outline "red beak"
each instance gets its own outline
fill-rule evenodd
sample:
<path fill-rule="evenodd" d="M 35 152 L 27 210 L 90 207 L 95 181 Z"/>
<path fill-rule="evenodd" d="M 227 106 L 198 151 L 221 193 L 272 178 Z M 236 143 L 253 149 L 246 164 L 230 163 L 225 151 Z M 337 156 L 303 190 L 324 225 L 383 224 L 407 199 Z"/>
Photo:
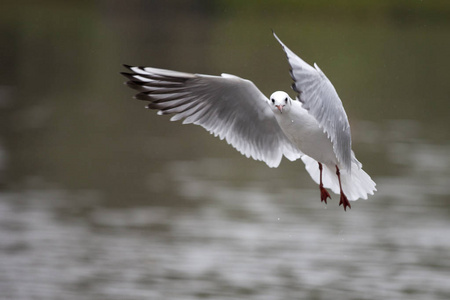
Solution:
<path fill-rule="evenodd" d="M 275 105 L 278 109 L 280 112 L 281 113 L 282 113 L 283 107 L 283 105 Z"/>

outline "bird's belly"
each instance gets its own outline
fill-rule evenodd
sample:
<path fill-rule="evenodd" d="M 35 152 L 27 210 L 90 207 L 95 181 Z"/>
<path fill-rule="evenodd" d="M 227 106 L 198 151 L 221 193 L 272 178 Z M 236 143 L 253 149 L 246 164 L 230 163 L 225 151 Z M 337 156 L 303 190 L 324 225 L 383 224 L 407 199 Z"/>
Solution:
<path fill-rule="evenodd" d="M 337 159 L 333 149 L 332 143 L 331 141 L 319 126 L 316 120 L 312 116 L 302 114 L 301 116 L 294 115 L 279 121 L 280 126 L 287 137 L 305 154 L 311 157 L 317 161 L 326 164 L 333 165 L 337 164 Z"/>

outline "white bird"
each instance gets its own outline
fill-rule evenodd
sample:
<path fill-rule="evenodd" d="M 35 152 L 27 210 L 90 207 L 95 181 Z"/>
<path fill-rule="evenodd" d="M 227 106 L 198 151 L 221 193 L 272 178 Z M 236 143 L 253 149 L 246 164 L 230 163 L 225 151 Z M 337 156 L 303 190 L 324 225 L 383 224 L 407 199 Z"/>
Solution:
<path fill-rule="evenodd" d="M 351 149 L 351 136 L 349 123 L 341 101 L 333 85 L 316 64 L 312 67 L 286 47 L 274 33 L 286 54 L 291 68 L 290 73 L 294 81 L 292 88 L 298 94 L 295 100 L 283 91 L 274 91 L 269 100 L 251 81 L 229 74 L 223 74 L 216 76 L 180 72 L 149 67 L 138 67 L 125 65 L 131 72 L 121 73 L 130 80 L 125 84 L 140 92 L 134 98 L 149 101 L 147 108 L 159 110 L 158 115 L 173 114 L 171 121 L 183 120 L 183 124 L 195 124 L 201 126 L 214 135 L 225 140 L 245 156 L 265 162 L 269 167 L 278 167 L 283 156 L 292 161 L 301 158 L 313 180 L 319 184 L 321 200 L 327 203 L 327 198 L 331 198 L 325 187 L 340 195 L 339 205 L 343 204 L 344 210 L 351 207 L 349 200 L 365 199 L 376 190 L 375 183 L 363 169 Z"/>

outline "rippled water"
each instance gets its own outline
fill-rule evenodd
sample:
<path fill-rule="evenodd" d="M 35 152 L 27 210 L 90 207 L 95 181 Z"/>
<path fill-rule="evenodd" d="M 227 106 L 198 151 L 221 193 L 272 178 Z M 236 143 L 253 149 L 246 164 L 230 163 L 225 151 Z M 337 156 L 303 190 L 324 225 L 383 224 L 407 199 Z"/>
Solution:
<path fill-rule="evenodd" d="M 156 191 L 148 196 L 183 198 L 184 206 L 144 205 L 117 207 L 102 204 L 101 196 L 94 191 L 68 192 L 59 188 L 5 193 L 0 198 L 1 239 L 0 268 L 4 271 L 0 277 L 0 290 L 3 298 L 28 299 L 36 297 L 43 299 L 56 299 L 62 296 L 67 299 L 195 299 L 212 297 L 216 299 L 287 299 L 308 298 L 329 299 L 445 299 L 449 298 L 450 236 L 448 203 L 450 171 L 449 146 L 435 146 L 419 144 L 409 148 L 409 157 L 403 157 L 409 166 L 403 176 L 377 178 L 379 192 L 368 201 L 355 202 L 351 211 L 344 213 L 334 200 L 326 206 L 320 203 L 316 187 L 309 182 L 304 184 L 309 188 L 298 188 L 293 179 L 283 176 L 288 183 L 267 184 L 266 179 L 255 179 L 232 185 L 229 170 L 239 170 L 240 158 L 231 160 L 205 159 L 194 161 L 175 161 L 167 164 L 156 176 L 170 187 L 173 192 Z M 402 150 L 401 145 L 393 146 L 393 156 Z M 308 181 L 303 171 L 299 179 Z"/>
<path fill-rule="evenodd" d="M 238 155 L 235 150 L 198 128 L 176 124 L 143 109 L 142 103 L 133 100 L 118 74 L 121 63 L 147 64 L 189 71 L 219 73 L 225 71 L 253 79 L 267 93 L 276 88 L 288 89 L 290 83 L 283 54 L 267 29 L 265 9 L 249 15 L 248 8 L 220 6 L 210 15 L 208 5 L 182 1 L 168 6 L 136 2 L 129 7 L 113 2 L 99 2 L 97 6 L 79 5 L 58 6 L 51 3 L 39 7 L 8 5 L 12 13 L 0 24 L 2 44 L 9 44 L 14 51 L 0 51 L 0 60 L 11 67 L 13 76 L 0 75 L 0 299 L 350 299 L 450 299 L 450 147 L 448 97 L 450 91 L 443 70 L 450 68 L 448 35 L 450 26 L 439 13 L 422 15 L 420 11 L 397 8 L 395 15 L 368 15 L 368 22 L 341 12 L 333 17 L 317 8 L 293 22 L 294 12 L 273 10 L 274 27 L 292 49 L 304 49 L 308 61 L 315 59 L 336 85 L 350 118 L 355 152 L 377 184 L 378 192 L 368 200 L 354 202 L 350 211 L 344 212 L 335 194 L 327 206 L 320 202 L 319 191 L 300 163 L 283 162 L 276 170 Z"/>

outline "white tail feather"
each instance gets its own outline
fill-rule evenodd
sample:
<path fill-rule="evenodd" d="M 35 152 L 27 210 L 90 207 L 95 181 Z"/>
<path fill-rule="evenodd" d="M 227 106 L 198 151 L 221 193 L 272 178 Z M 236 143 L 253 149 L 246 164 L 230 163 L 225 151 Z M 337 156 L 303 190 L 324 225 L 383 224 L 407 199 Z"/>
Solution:
<path fill-rule="evenodd" d="M 366 172 L 362 170 L 361 166 L 357 160 L 352 159 L 351 173 L 349 173 L 345 170 L 340 170 L 340 175 L 342 188 L 349 201 L 354 201 L 361 198 L 366 199 L 368 198 L 368 194 L 373 195 L 376 190 L 376 184 Z M 325 188 L 329 188 L 336 194 L 340 193 L 339 183 L 336 171 L 335 166 L 323 165 L 322 181 Z M 301 158 L 305 165 L 306 169 L 314 181 L 319 185 L 320 179 L 320 172 L 318 162 L 309 156 L 304 155 Z"/>

